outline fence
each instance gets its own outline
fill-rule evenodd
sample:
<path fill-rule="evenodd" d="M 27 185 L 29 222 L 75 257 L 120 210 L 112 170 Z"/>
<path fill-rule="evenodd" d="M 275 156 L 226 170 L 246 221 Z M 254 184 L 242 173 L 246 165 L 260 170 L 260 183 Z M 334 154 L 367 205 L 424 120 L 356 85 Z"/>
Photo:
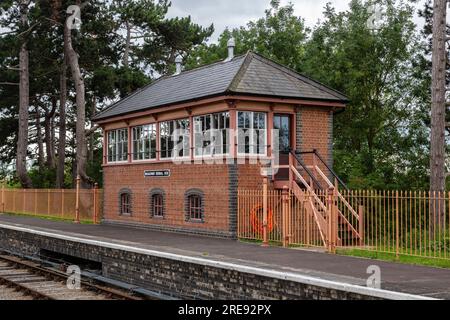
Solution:
<path fill-rule="evenodd" d="M 292 191 L 271 190 L 267 191 L 267 219 L 264 218 L 264 195 L 262 191 L 250 190 L 238 190 L 238 234 L 240 239 L 260 241 L 280 243 L 292 245 L 319 247 L 325 245 L 319 229 L 314 219 L 308 212 L 305 202 L 295 197 Z M 267 239 L 264 239 L 264 234 L 267 234 Z M 264 227 L 264 221 L 268 222 Z M 266 226 L 267 232 L 264 231 Z"/>
<path fill-rule="evenodd" d="M 7 189 L 2 186 L 1 195 L 0 212 L 6 213 L 55 218 L 59 219 L 97 223 L 101 219 L 103 191 L 97 188 L 91 189 L 75 189 L 71 190 L 59 189 Z"/>
<path fill-rule="evenodd" d="M 333 252 L 336 247 L 371 251 L 383 253 L 431 258 L 450 259 L 450 193 L 399 191 L 342 191 L 338 193 L 331 190 L 312 193 L 295 194 L 291 191 L 238 190 L 238 236 L 242 239 L 262 241 L 266 244 L 270 241 L 293 246 L 324 247 Z M 316 211 L 309 209 L 313 201 L 320 210 Z"/>

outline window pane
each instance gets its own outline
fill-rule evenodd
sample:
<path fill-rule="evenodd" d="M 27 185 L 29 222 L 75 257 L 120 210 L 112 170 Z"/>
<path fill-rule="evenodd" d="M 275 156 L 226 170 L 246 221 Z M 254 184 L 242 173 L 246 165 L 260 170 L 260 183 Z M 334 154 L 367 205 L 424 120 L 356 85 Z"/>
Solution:
<path fill-rule="evenodd" d="M 238 153 L 243 154 L 251 154 L 260 155 L 266 153 L 266 136 L 267 132 L 266 127 L 266 114 L 259 112 L 239 112 L 238 115 L 239 128 L 238 145 Z M 276 125 L 276 118 L 275 123 Z"/>

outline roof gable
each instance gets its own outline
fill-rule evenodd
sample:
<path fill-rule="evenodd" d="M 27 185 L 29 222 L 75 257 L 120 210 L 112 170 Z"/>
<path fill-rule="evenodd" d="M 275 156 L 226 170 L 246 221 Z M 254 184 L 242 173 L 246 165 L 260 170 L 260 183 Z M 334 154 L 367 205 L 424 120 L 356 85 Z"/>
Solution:
<path fill-rule="evenodd" d="M 99 121 L 113 117 L 189 101 L 225 94 L 259 95 L 275 97 L 322 100 L 342 102 L 347 102 L 347 98 L 342 94 L 279 64 L 254 53 L 250 52 L 245 55 L 236 57 L 230 61 L 224 61 L 187 71 L 177 75 L 163 77 L 114 104 L 96 116 L 93 121 Z"/>
<path fill-rule="evenodd" d="M 245 68 L 245 72 L 242 72 L 242 76 L 235 80 L 230 90 L 236 93 L 262 95 L 291 98 L 298 98 L 324 100 L 335 100 L 340 101 L 348 99 L 344 95 L 298 73 L 275 62 L 254 53 L 250 53 L 251 57 L 243 68 Z"/>

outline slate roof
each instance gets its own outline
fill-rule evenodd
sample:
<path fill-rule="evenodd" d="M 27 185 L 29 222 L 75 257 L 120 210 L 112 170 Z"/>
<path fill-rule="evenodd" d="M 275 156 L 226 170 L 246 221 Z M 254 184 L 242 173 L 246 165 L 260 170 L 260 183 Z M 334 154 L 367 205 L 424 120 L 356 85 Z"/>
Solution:
<path fill-rule="evenodd" d="M 104 120 L 109 118 L 184 102 L 222 95 L 253 95 L 270 97 L 328 101 L 347 103 L 348 99 L 343 94 L 253 52 L 236 57 L 230 61 L 223 61 L 184 72 L 178 75 L 164 76 L 104 110 L 95 117 L 94 121 Z"/>

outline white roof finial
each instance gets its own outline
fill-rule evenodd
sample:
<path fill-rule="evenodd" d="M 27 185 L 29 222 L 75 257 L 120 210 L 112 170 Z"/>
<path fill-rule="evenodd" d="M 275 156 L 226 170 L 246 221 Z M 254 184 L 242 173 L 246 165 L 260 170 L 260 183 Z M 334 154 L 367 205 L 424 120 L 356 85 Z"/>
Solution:
<path fill-rule="evenodd" d="M 180 55 L 178 55 L 175 60 L 176 66 L 176 71 L 175 75 L 179 75 L 182 71 L 182 69 L 183 57 Z"/>
<path fill-rule="evenodd" d="M 225 60 L 226 62 L 231 61 L 234 57 L 234 52 L 236 45 L 235 39 L 233 37 L 229 39 L 227 43 L 228 51 L 228 56 L 226 60 Z"/>

